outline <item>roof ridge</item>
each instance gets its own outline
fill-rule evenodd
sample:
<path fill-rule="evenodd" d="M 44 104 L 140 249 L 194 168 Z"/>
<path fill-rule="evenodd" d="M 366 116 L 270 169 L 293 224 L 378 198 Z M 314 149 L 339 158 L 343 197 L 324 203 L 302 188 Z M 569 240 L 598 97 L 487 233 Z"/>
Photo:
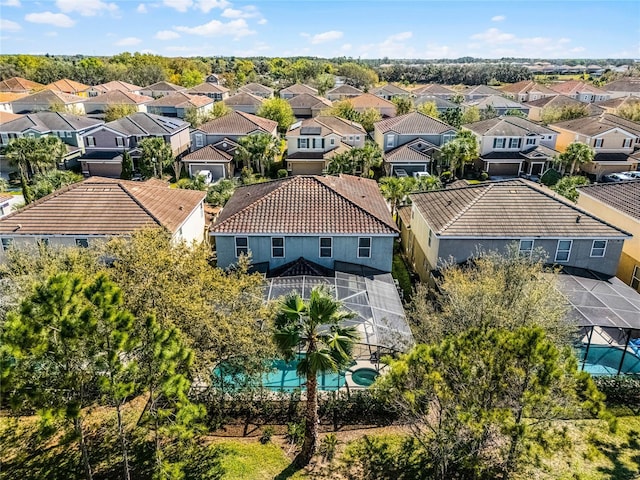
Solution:
<path fill-rule="evenodd" d="M 454 223 L 465 213 L 473 206 L 491 190 L 495 184 L 490 184 L 468 204 L 463 208 L 450 220 L 442 227 L 439 229 L 439 233 L 444 231 L 448 228 Z"/>
<path fill-rule="evenodd" d="M 78 182 L 62 186 L 61 188 L 24 206 L 20 209 L 16 210 L 1 218 L 0 220 L 4 221 L 32 208 L 43 203 L 47 200 L 54 198 L 60 195 L 78 187 L 84 183 L 84 181 Z"/>
<path fill-rule="evenodd" d="M 144 205 L 139 201 L 133 193 L 129 190 L 124 182 L 113 182 L 117 185 L 142 209 L 160 226 L 168 230 L 166 226 L 162 224 L 162 222 Z M 141 188 L 150 188 L 150 186 L 144 186 Z M 136 185 L 138 188 L 142 185 Z"/>

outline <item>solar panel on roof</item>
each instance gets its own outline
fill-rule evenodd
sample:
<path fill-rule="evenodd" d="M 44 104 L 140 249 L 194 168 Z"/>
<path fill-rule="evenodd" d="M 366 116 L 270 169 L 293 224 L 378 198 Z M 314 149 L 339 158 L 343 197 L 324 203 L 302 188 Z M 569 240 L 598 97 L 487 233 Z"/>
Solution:
<path fill-rule="evenodd" d="M 306 126 L 301 128 L 301 134 L 306 135 L 320 135 L 321 133 L 321 127 L 315 126 Z"/>

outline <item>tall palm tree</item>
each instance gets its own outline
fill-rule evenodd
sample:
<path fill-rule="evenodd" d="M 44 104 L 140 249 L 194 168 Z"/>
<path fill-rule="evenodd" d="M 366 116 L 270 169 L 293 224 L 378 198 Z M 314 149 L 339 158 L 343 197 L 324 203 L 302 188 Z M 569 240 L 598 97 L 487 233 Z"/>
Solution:
<path fill-rule="evenodd" d="M 256 135 L 249 135 L 239 139 L 240 148 L 238 150 L 238 156 L 245 164 L 264 176 L 266 170 L 275 160 L 280 151 L 279 145 L 276 138 L 269 134 L 258 134 Z"/>
<path fill-rule="evenodd" d="M 32 162 L 32 166 L 38 173 L 42 173 L 48 170 L 55 169 L 65 156 L 67 152 L 66 145 L 58 137 L 50 136 L 44 136 L 36 139 L 36 152 Z"/>
<path fill-rule="evenodd" d="M 337 372 L 351 361 L 353 347 L 358 337 L 356 328 L 344 326 L 343 321 L 356 315 L 342 309 L 342 303 L 334 299 L 326 288 L 316 287 L 311 292 L 309 300 L 305 302 L 297 292 L 292 292 L 282 300 L 276 317 L 273 338 L 279 351 L 287 361 L 293 360 L 300 351 L 304 351 L 306 355 L 298 360 L 297 371 L 298 375 L 306 379 L 306 389 L 307 397 L 305 435 L 301 452 L 296 459 L 296 463 L 301 466 L 307 465 L 315 452 L 318 439 L 318 418 L 317 375 L 326 372 Z"/>
<path fill-rule="evenodd" d="M 595 156 L 595 151 L 589 145 L 579 142 L 573 142 L 567 146 L 566 150 L 558 156 L 558 160 L 562 167 L 563 171 L 569 166 L 569 176 L 576 172 L 576 167 L 578 169 L 587 163 L 592 162 Z"/>
<path fill-rule="evenodd" d="M 379 186 L 382 196 L 391 204 L 391 211 L 393 218 L 396 215 L 398 206 L 413 189 L 415 181 L 412 177 L 401 178 L 395 177 L 381 177 Z"/>
<path fill-rule="evenodd" d="M 141 140 L 138 145 L 141 151 L 140 166 L 141 173 L 146 177 L 156 176 L 162 179 L 163 170 L 171 164 L 173 160 L 173 153 L 171 148 L 162 137 L 148 137 Z"/>
<path fill-rule="evenodd" d="M 5 154 L 11 165 L 18 167 L 22 176 L 29 180 L 31 173 L 30 160 L 36 152 L 36 144 L 35 139 L 24 137 L 20 138 L 12 139 L 6 147 Z"/>

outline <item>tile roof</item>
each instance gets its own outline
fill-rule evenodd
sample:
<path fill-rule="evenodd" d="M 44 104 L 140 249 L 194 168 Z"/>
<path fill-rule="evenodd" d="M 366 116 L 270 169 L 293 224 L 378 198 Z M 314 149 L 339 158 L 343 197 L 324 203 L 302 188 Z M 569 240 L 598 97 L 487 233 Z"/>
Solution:
<path fill-rule="evenodd" d="M 440 134 L 456 129 L 454 127 L 434 118 L 419 112 L 412 112 L 407 114 L 392 118 L 382 120 L 374 124 L 375 129 L 384 132 L 395 132 L 399 134 Z"/>
<path fill-rule="evenodd" d="M 438 147 L 422 139 L 416 139 L 416 140 L 402 145 L 383 154 L 385 161 L 389 163 L 409 161 L 422 162 L 427 162 L 432 160 L 432 155 L 437 151 L 439 151 Z"/>
<path fill-rule="evenodd" d="M 25 79 L 21 77 L 13 77 L 8 79 L 0 81 L 0 91 L 8 92 L 15 91 L 25 91 L 36 90 L 40 89 L 44 87 L 42 84 Z"/>
<path fill-rule="evenodd" d="M 326 92 L 326 96 L 331 94 L 336 95 L 349 95 L 356 96 L 360 95 L 364 93 L 363 91 L 357 88 L 347 84 L 343 84 L 332 89 Z"/>
<path fill-rule="evenodd" d="M 318 115 L 314 120 L 341 135 L 360 134 L 367 134 L 363 126 L 358 123 L 330 115 Z"/>
<path fill-rule="evenodd" d="M 260 97 L 244 91 L 240 91 L 240 92 L 225 99 L 223 101 L 226 105 L 231 106 L 260 106 L 264 102 L 264 98 Z"/>
<path fill-rule="evenodd" d="M 13 101 L 24 97 L 28 95 L 28 93 L 26 92 L 8 92 L 0 91 L 0 103 L 9 103 Z"/>
<path fill-rule="evenodd" d="M 455 108 L 459 107 L 459 105 L 446 99 L 439 96 L 422 94 L 418 94 L 418 96 L 412 101 L 416 107 L 422 105 L 426 103 L 434 103 L 438 109 L 442 109 Z"/>
<path fill-rule="evenodd" d="M 179 131 L 189 127 L 189 123 L 176 118 L 165 117 L 144 112 L 137 112 L 132 114 L 105 124 L 104 126 L 128 135 L 151 135 L 158 136 L 171 135 Z"/>
<path fill-rule="evenodd" d="M 530 80 L 524 80 L 519 82 L 503 86 L 500 91 L 515 94 L 537 92 L 548 95 L 557 95 L 557 92 L 543 85 Z"/>
<path fill-rule="evenodd" d="M 287 93 L 291 93 L 297 95 L 305 93 L 315 95 L 319 92 L 316 89 L 305 84 L 296 83 L 292 85 L 281 90 L 280 93 L 284 92 Z"/>
<path fill-rule="evenodd" d="M 399 217 L 400 218 L 404 226 L 409 226 L 411 221 L 411 206 L 402 206 L 397 209 L 398 218 Z"/>
<path fill-rule="evenodd" d="M 596 102 L 596 105 L 600 107 L 606 107 L 616 109 L 622 106 L 633 106 L 640 103 L 640 97 L 634 96 L 623 96 L 625 97 L 620 97 L 607 100 L 606 101 Z"/>
<path fill-rule="evenodd" d="M 640 136 L 640 124 L 635 122 L 629 121 L 611 114 L 605 113 L 599 116 L 591 116 L 552 124 L 551 127 L 556 127 L 589 136 L 595 135 L 617 128 L 622 129 L 636 136 Z"/>
<path fill-rule="evenodd" d="M 165 81 L 160 81 L 148 86 L 142 88 L 141 90 L 162 91 L 183 91 L 187 90 L 186 87 L 179 86 Z"/>
<path fill-rule="evenodd" d="M 264 85 L 254 82 L 241 86 L 238 91 L 242 91 L 250 93 L 259 92 L 265 94 L 272 95 L 274 91 L 273 89 Z"/>
<path fill-rule="evenodd" d="M 529 108 L 524 104 L 520 103 L 500 95 L 490 95 L 483 98 L 467 102 L 465 102 L 465 105 L 472 105 L 476 106 L 481 109 L 486 108 L 490 106 L 494 108 L 507 109 L 518 109 Z"/>
<path fill-rule="evenodd" d="M 0 112 L 0 124 L 6 123 L 12 121 L 21 117 L 23 115 L 19 114 L 15 114 L 7 112 L 1 111 Z"/>
<path fill-rule="evenodd" d="M 305 176 L 296 176 L 238 188 L 221 212 L 211 232 L 229 234 L 239 233 L 256 234 L 372 234 L 395 235 L 398 230 L 374 180 L 345 175 L 339 177 Z"/>
<path fill-rule="evenodd" d="M 602 183 L 584 186 L 578 188 L 580 195 L 588 196 L 597 200 L 617 210 L 630 216 L 640 222 L 640 180 L 626 182 Z"/>
<path fill-rule="evenodd" d="M 306 93 L 302 93 L 292 97 L 285 100 L 290 104 L 292 108 L 323 108 L 332 106 L 332 102 L 322 97 Z"/>
<path fill-rule="evenodd" d="M 23 132 L 27 130 L 32 129 L 42 133 L 53 131 L 80 131 L 88 129 L 104 123 L 104 121 L 84 116 L 78 116 L 60 112 L 52 112 L 44 111 L 35 113 L 21 115 L 15 120 L 4 123 L 0 126 L 0 132 Z"/>
<path fill-rule="evenodd" d="M 201 125 L 197 130 L 210 134 L 229 135 L 247 135 L 257 130 L 261 130 L 266 133 L 272 133 L 277 127 L 277 122 L 267 119 L 246 113 L 237 111 L 233 111 L 223 116 Z"/>
<path fill-rule="evenodd" d="M 229 92 L 229 89 L 223 86 L 205 82 L 191 88 L 187 90 L 187 94 L 188 93 L 196 95 L 201 94 L 199 95 L 210 93 L 222 93 Z"/>
<path fill-rule="evenodd" d="M 33 105 L 40 104 L 59 104 L 61 103 L 66 105 L 85 101 L 86 99 L 82 97 L 53 90 L 46 89 L 40 91 L 16 100 L 11 103 L 22 104 L 29 104 Z"/>
<path fill-rule="evenodd" d="M 74 94 L 86 90 L 89 86 L 79 82 L 65 78 L 49 84 L 43 88 L 53 90 L 59 91 L 65 93 Z"/>
<path fill-rule="evenodd" d="M 378 97 L 369 93 L 365 93 L 359 96 L 353 97 L 346 100 L 351 103 L 355 109 L 377 108 L 393 108 L 395 112 L 395 104 L 391 102 L 380 97 Z"/>
<path fill-rule="evenodd" d="M 85 105 L 89 104 L 122 105 L 139 105 L 148 103 L 154 100 L 152 97 L 135 94 L 128 91 L 116 90 L 112 90 L 94 97 L 90 97 L 84 101 Z"/>
<path fill-rule="evenodd" d="M 224 162 L 228 162 L 232 161 L 234 157 L 230 154 L 224 151 L 217 148 L 213 145 L 207 145 L 183 157 L 182 160 L 184 162 L 203 161 L 201 160 L 209 161 Z"/>
<path fill-rule="evenodd" d="M 103 92 L 107 92 L 116 90 L 128 92 L 134 92 L 142 90 L 142 87 L 129 83 L 117 80 L 112 81 L 86 88 L 88 90 L 92 88 Z"/>
<path fill-rule="evenodd" d="M 129 234 L 137 229 L 149 226 L 162 226 L 174 234 L 206 196 L 205 192 L 191 190 L 171 189 L 156 182 L 136 182 L 93 177 L 81 182 L 61 189 L 7 216 L 0 220 L 0 234 L 23 235 L 108 235 Z"/>
<path fill-rule="evenodd" d="M 476 95 L 482 95 L 486 96 L 493 95 L 501 95 L 502 93 L 501 91 L 486 85 L 479 85 L 475 86 L 468 86 L 460 93 L 465 96 Z"/>
<path fill-rule="evenodd" d="M 550 88 L 555 91 L 562 94 L 567 95 L 573 95 L 584 92 L 605 95 L 607 94 L 607 92 L 581 81 L 575 80 L 568 80 L 558 84 L 551 85 Z"/>
<path fill-rule="evenodd" d="M 449 95 L 453 96 L 457 93 L 455 91 L 442 85 L 438 84 L 428 84 L 416 87 L 412 92 L 417 95 Z"/>
<path fill-rule="evenodd" d="M 463 127 L 481 135 L 496 136 L 524 136 L 530 134 L 544 135 L 557 134 L 555 131 L 533 122 L 526 119 L 515 116 L 502 116 L 463 125 Z"/>
<path fill-rule="evenodd" d="M 640 92 L 640 77 L 625 77 L 611 82 L 605 85 L 604 85 L 603 89 L 609 92 Z"/>
<path fill-rule="evenodd" d="M 386 93 L 392 95 L 408 95 L 410 92 L 391 83 L 386 83 L 388 84 L 370 90 L 370 94 L 371 93 L 375 95 L 379 93 Z"/>
<path fill-rule="evenodd" d="M 195 107 L 201 107 L 215 102 L 214 100 L 203 95 L 193 95 L 186 92 L 177 92 L 175 93 L 158 98 L 149 103 L 147 107 L 178 107 L 182 108 Z"/>
<path fill-rule="evenodd" d="M 588 213 L 562 198 L 546 192 L 523 179 L 503 182 L 494 182 L 460 188 L 420 193 L 410 195 L 414 208 L 418 209 L 437 235 L 451 237 L 484 238 L 517 238 L 532 237 L 573 238 L 577 237 L 598 238 L 628 238 L 629 234 Z"/>

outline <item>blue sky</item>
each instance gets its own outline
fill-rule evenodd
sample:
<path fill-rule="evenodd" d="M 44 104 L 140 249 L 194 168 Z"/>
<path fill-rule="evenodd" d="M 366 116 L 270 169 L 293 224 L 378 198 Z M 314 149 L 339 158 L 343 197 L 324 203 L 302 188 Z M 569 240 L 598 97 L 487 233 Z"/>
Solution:
<path fill-rule="evenodd" d="M 230 0 L 159 0 L 155 1 L 63 0 L 0 0 L 0 53 L 112 55 L 124 51 L 150 52 L 168 56 L 222 55 L 249 56 L 288 56 L 305 55 L 325 57 L 382 58 L 456 58 L 462 56 L 497 58 L 504 56 L 552 58 L 640 58 L 640 2 L 634 0 L 589 2 L 585 1 L 456 1 L 399 1 L 261 0 L 250 2 Z"/>

